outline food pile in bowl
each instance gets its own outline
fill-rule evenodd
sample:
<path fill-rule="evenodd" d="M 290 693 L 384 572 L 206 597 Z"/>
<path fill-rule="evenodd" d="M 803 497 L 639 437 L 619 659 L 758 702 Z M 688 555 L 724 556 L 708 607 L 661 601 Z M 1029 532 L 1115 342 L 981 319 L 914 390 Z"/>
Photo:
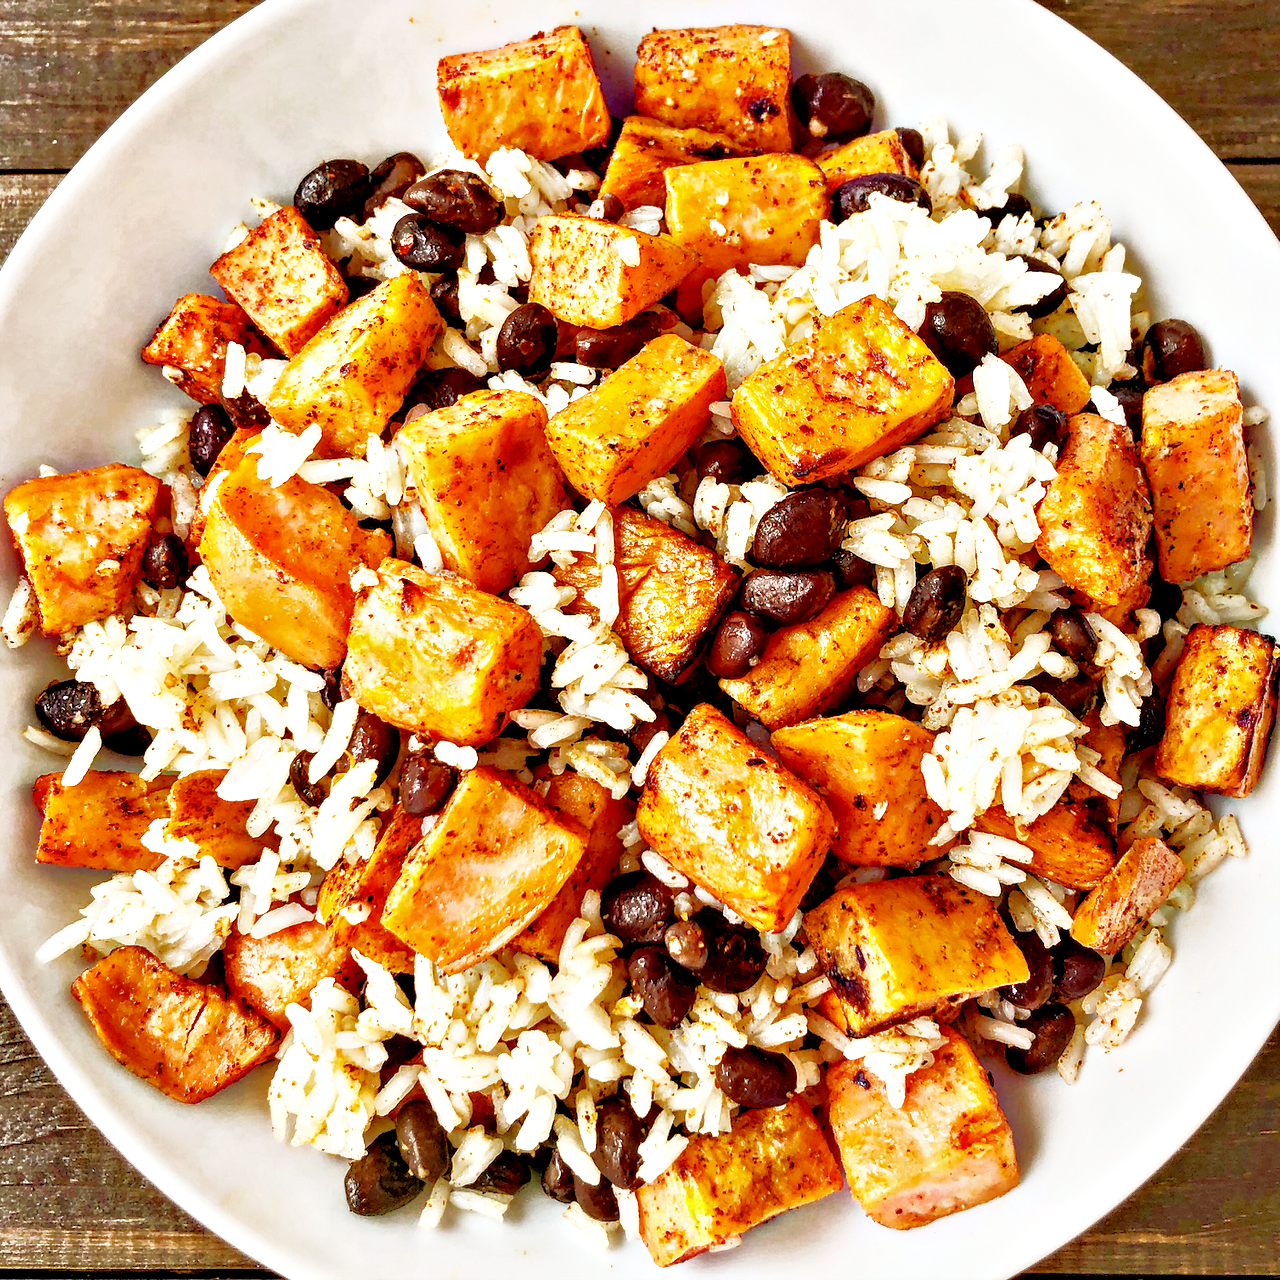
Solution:
<path fill-rule="evenodd" d="M 236 227 L 209 270 L 225 296 L 183 295 L 141 353 L 196 404 L 138 432 L 141 461 L 35 476 L 8 492 L 3 511 L 24 569 L 0 629 L 14 648 L 40 630 L 65 657 L 70 675 L 39 693 L 27 738 L 66 761 L 35 781 L 40 862 L 112 872 L 40 956 L 86 955 L 72 992 L 111 1055 L 172 1099 L 195 1104 L 270 1063 L 269 1118 L 279 1138 L 342 1158 L 352 1211 L 503 1214 L 531 1179 L 595 1240 L 637 1236 L 661 1266 L 738 1243 L 747 1228 L 847 1186 L 875 1223 L 906 1229 L 999 1197 L 1019 1181 L 1013 1136 L 982 1058 L 1075 1082 L 1087 1052 L 1118 1048 L 1173 958 L 1169 932 L 1205 874 L 1246 847 L 1234 816 L 1214 817 L 1203 795 L 1247 796 L 1259 779 L 1274 715 L 1277 662 L 1244 586 L 1266 483 L 1249 433 L 1267 421 L 1187 321 L 1151 318 L 1103 209 L 1089 200 L 1052 216 L 1021 196 L 1022 152 L 1006 146 L 978 173 L 979 134 L 952 141 L 942 120 L 877 129 L 872 92 L 840 71 L 792 78 L 789 32 L 755 25 L 652 32 L 636 52 L 634 115 L 611 120 L 584 34 L 570 25 L 499 49 L 441 58 L 437 82 L 451 153 L 324 161 L 301 178 L 290 205 L 254 198 L 257 225 Z"/>

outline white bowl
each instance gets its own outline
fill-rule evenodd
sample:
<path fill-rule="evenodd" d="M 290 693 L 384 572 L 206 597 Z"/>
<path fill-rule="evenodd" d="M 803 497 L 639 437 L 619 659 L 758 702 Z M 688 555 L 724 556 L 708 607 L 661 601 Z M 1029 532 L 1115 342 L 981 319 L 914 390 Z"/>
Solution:
<path fill-rule="evenodd" d="M 795 34 L 799 69 L 844 69 L 873 86 L 886 123 L 914 124 L 927 112 L 1026 146 L 1029 188 L 1047 209 L 1099 198 L 1146 276 L 1155 314 L 1186 316 L 1206 333 L 1216 360 L 1238 371 L 1248 400 L 1280 407 L 1275 298 L 1280 295 L 1280 247 L 1242 191 L 1190 129 L 1118 62 L 1029 0 L 914 0 L 848 5 L 829 0 L 652 0 L 624 15 L 617 3 L 496 0 L 449 6 L 414 0 L 266 0 L 172 70 L 105 134 L 41 209 L 0 274 L 0 482 L 6 490 L 46 461 L 61 470 L 135 457 L 132 432 L 180 397 L 136 353 L 179 292 L 213 289 L 205 270 L 254 193 L 287 200 L 301 174 L 334 154 L 375 161 L 395 149 L 430 153 L 445 141 L 433 87 L 440 54 L 492 46 L 568 20 L 586 26 L 615 107 L 627 102 L 634 45 L 649 27 L 746 21 L 785 23 Z M 907 1233 L 878 1228 L 842 1193 L 751 1233 L 741 1249 L 691 1265 L 744 1279 L 853 1263 L 862 1280 L 916 1276 L 1009 1277 L 1089 1227 L 1164 1163 L 1227 1094 L 1280 1017 L 1280 931 L 1274 926 L 1280 871 L 1265 834 L 1279 816 L 1280 768 L 1273 764 L 1257 794 L 1237 807 L 1254 855 L 1215 871 L 1172 939 L 1178 956 L 1128 1043 L 1109 1056 L 1092 1049 L 1074 1090 L 1056 1078 L 996 1077 L 1024 1169 L 1022 1185 L 1000 1200 Z M 147 1177 L 230 1243 L 294 1280 L 360 1280 L 404 1275 L 557 1277 L 567 1266 L 647 1277 L 652 1265 L 638 1245 L 599 1255 L 559 1218 L 559 1207 L 531 1193 L 503 1226 L 472 1217 L 428 1236 L 410 1211 L 385 1220 L 359 1220 L 345 1210 L 339 1161 L 273 1143 L 265 1111 L 266 1071 L 194 1109 L 169 1101 L 110 1061 L 67 994 L 77 961 L 36 966 L 33 951 L 86 901 L 91 873 L 35 867 L 31 779 L 58 764 L 19 740 L 34 694 L 58 667 L 45 645 L 36 642 L 0 666 L 3 799 L 11 832 L 0 911 L 0 980 L 25 1029 L 82 1109 Z M 1259 595 L 1277 599 L 1270 510 L 1260 527 Z M 5 549 L 5 597 L 14 579 L 13 555 Z"/>

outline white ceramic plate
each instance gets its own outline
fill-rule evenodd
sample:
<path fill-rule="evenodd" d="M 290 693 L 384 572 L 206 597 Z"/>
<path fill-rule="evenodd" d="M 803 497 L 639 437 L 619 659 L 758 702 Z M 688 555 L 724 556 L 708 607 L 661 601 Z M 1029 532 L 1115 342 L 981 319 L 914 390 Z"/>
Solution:
<path fill-rule="evenodd" d="M 1188 317 L 1206 333 L 1216 360 L 1238 371 L 1248 400 L 1280 408 L 1275 298 L 1280 295 L 1280 247 L 1242 191 L 1182 120 L 1115 60 L 1029 0 L 917 0 L 848 4 L 829 0 L 651 0 L 629 7 L 601 0 L 446 3 L 423 0 L 267 0 L 172 70 L 110 129 L 42 208 L 0 274 L 0 488 L 6 490 L 47 461 L 61 470 L 135 457 L 132 432 L 179 397 L 136 354 L 179 292 L 213 289 L 205 270 L 254 193 L 287 200 L 301 174 L 326 157 L 351 154 L 372 163 L 395 149 L 429 154 L 445 140 L 434 96 L 434 64 L 442 53 L 485 48 L 570 20 L 587 28 L 615 107 L 628 101 L 634 45 L 649 27 L 731 22 L 785 23 L 795 33 L 797 69 L 843 69 L 875 88 L 882 122 L 907 125 L 940 110 L 956 130 L 983 129 L 991 141 L 1020 140 L 1028 154 L 1028 186 L 1045 209 L 1100 198 L 1147 280 L 1155 314 Z M 1238 809 L 1254 855 L 1215 872 L 1172 938 L 1178 956 L 1128 1043 L 1110 1056 L 1091 1050 L 1079 1085 L 1000 1074 L 996 1082 L 1014 1128 L 1024 1181 L 1003 1199 L 904 1234 L 876 1227 L 841 1193 L 753 1232 L 741 1249 L 690 1265 L 743 1280 L 855 1262 L 861 1280 L 918 1276 L 1007 1277 L 1051 1252 L 1117 1205 L 1174 1153 L 1232 1087 L 1280 1017 L 1279 865 L 1267 838 L 1280 814 L 1280 765 L 1273 763 L 1261 789 Z M 600 1255 L 559 1219 L 559 1207 L 531 1193 L 501 1226 L 469 1216 L 433 1236 L 419 1232 L 412 1211 L 384 1220 L 358 1220 L 344 1209 L 339 1161 L 273 1143 L 265 1110 L 266 1071 L 194 1109 L 169 1101 L 111 1062 L 68 996 L 75 960 L 38 968 L 31 955 L 86 899 L 92 873 L 35 868 L 30 780 L 57 764 L 19 739 L 34 694 L 57 668 L 43 643 L 0 658 L 3 806 L 10 837 L 0 898 L 0 975 L 5 993 L 37 1047 L 90 1118 L 145 1175 L 218 1234 L 292 1280 L 360 1280 L 411 1275 L 557 1277 L 567 1265 L 638 1278 L 653 1271 L 638 1245 Z M 1270 510 L 1261 523 L 1258 595 L 1279 599 Z M 3 600 L 15 576 L 5 538 Z"/>

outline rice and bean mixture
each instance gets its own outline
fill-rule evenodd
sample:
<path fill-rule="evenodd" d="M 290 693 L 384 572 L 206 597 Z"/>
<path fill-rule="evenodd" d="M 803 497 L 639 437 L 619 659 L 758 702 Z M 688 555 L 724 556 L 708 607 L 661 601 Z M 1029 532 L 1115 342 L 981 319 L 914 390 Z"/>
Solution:
<path fill-rule="evenodd" d="M 1031 394 L 1013 366 L 986 352 L 947 420 L 850 476 L 840 539 L 841 571 L 861 573 L 885 606 L 922 624 L 895 633 L 859 675 L 854 705 L 902 713 L 938 735 L 922 766 L 927 791 L 947 820 L 933 843 L 958 842 L 929 866 L 998 903 L 1026 951 L 1054 955 L 1058 1021 L 1047 1023 L 1003 988 L 966 1003 L 956 1024 L 980 1052 L 1075 1081 L 1089 1049 L 1114 1050 L 1127 1038 L 1172 959 L 1177 918 L 1194 904 L 1199 880 L 1246 847 L 1234 816 L 1216 818 L 1198 795 L 1155 776 L 1144 711 L 1194 623 L 1255 623 L 1265 612 L 1247 596 L 1248 562 L 1210 574 L 1135 611 L 1131 630 L 1090 612 L 1086 653 L 1059 622 L 1073 611 L 1063 581 L 1036 558 L 1037 506 L 1056 474 L 1058 442 L 1037 427 Z M 727 1052 L 752 1047 L 785 1058 L 795 1091 L 818 1089 L 826 1065 L 846 1058 L 883 1083 L 894 1106 L 944 1041 L 937 1021 L 923 1016 L 860 1040 L 845 1034 L 817 1007 L 831 987 L 804 935 L 801 911 L 780 932 L 760 934 L 647 847 L 634 821 L 622 829 L 619 874 L 665 891 L 658 910 L 679 923 L 715 916 L 742 940 L 742 969 L 698 990 L 671 1026 L 654 1021 L 626 966 L 629 939 L 611 931 L 600 891 L 587 891 L 554 964 L 508 949 L 448 977 L 423 956 L 400 978 L 358 951 L 359 984 L 325 979 L 289 1015 L 270 1085 L 270 1120 L 280 1140 L 358 1161 L 413 1098 L 447 1138 L 447 1163 L 419 1209 L 425 1227 L 460 1209 L 501 1219 L 534 1159 L 554 1155 L 578 1191 L 565 1216 L 606 1246 L 617 1225 L 584 1201 L 609 1191 L 600 1171 L 614 1142 L 643 1118 L 632 1174 L 642 1184 L 663 1173 L 695 1135 L 726 1133 L 740 1109 L 719 1068 Z M 408 774 L 425 756 L 459 775 L 486 764 L 540 790 L 567 770 L 597 782 L 615 799 L 634 798 L 687 707 L 676 686 L 661 695 L 615 631 L 620 605 L 611 509 L 580 499 L 533 537 L 530 571 L 506 596 L 530 614 L 544 635 L 544 684 L 501 735 L 483 749 L 405 737 L 372 753 L 355 750 L 360 708 L 325 675 L 285 657 L 231 617 L 202 566 L 168 586 L 141 585 L 131 608 L 62 637 L 69 673 L 146 730 L 143 779 L 224 768 L 219 797 L 253 804 L 247 834 L 275 845 L 230 874 L 156 820 L 143 843 L 163 859 L 155 870 L 118 874 L 95 886 L 79 917 L 40 949 L 45 962 L 81 948 L 89 958 L 139 944 L 179 974 L 200 978 L 233 930 L 259 940 L 313 919 L 324 874 L 372 855 Z M 723 361 L 730 397 L 743 379 L 849 303 L 874 294 L 915 330 L 946 291 L 980 302 L 1004 351 L 1041 333 L 1059 338 L 1092 386 L 1092 408 L 1121 426 L 1150 316 L 1104 209 L 1090 200 L 1043 219 L 1020 196 L 1022 151 L 1001 145 L 981 172 L 979 133 L 953 139 L 942 119 L 919 122 L 921 202 L 874 194 L 841 222 L 825 221 L 804 266 L 754 266 L 709 285 L 704 330 L 671 329 Z M 429 352 L 428 370 L 458 370 L 456 386 L 527 391 L 554 415 L 598 384 L 604 372 L 566 357 L 531 379 L 503 357 L 504 324 L 523 304 L 533 224 L 548 213 L 602 213 L 598 173 L 501 147 L 482 166 L 453 151 L 421 167 L 474 173 L 502 204 L 498 226 L 466 237 L 450 322 Z M 1070 791 L 1117 805 L 1120 849 L 1157 835 L 1185 861 L 1187 874 L 1119 956 L 1097 957 L 1065 937 L 1080 894 L 1025 870 L 1026 846 L 974 826 L 996 804 L 1021 826 L 1048 812 Z M 637 495 L 640 508 L 748 571 L 760 525 L 791 494 L 737 442 L 729 401 L 715 403 L 696 449 Z M 336 486 L 352 510 L 393 530 L 396 554 L 435 574 L 444 568 L 396 441 L 370 435 L 361 457 L 315 457 L 319 427 L 294 434 L 267 422 L 255 446 L 259 477 Z M 176 410 L 136 434 L 144 468 L 170 487 L 172 533 L 184 540 L 207 492 L 192 415 Z M 392 240 L 411 207 L 392 195 L 361 221 L 342 216 L 320 237 L 326 255 L 364 287 L 409 271 Z M 1128 727 L 1132 750 L 1113 777 L 1083 740 L 1088 728 L 1063 696 L 1088 664 L 1101 684 L 1100 723 Z M 286 362 L 229 346 L 222 397 L 264 402 Z M 99 727 L 72 741 L 33 724 L 26 739 L 65 759 L 64 787 L 101 764 Z M 840 888 L 901 873 L 828 861 L 806 906 Z M 577 592 L 552 573 L 586 555 L 603 569 L 587 613 L 572 610 Z M 31 591 L 22 581 L 2 624 L 10 646 L 35 629 Z M 664 209 L 645 205 L 624 215 L 623 224 L 652 235 L 664 231 Z M 614 1189 L 621 1229 L 636 1233 L 635 1193 Z M 769 731 L 743 713 L 736 720 L 766 753 Z M 1265 480 L 1254 457 L 1254 506 L 1266 503 Z M 1247 426 L 1262 427 L 1267 412 L 1249 408 Z M 406 422 L 432 406 L 406 403 Z M 279 206 L 254 199 L 259 220 Z M 441 273 L 421 273 L 438 297 Z"/>

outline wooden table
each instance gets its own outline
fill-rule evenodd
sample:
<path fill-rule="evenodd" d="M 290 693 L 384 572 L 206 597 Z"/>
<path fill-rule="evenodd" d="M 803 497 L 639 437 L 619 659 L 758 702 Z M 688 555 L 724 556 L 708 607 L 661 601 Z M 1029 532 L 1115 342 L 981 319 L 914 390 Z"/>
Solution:
<path fill-rule="evenodd" d="M 91 1126 L 53 1078 L 0 1000 L 0 1276 L 265 1276 L 254 1263 L 204 1230 L 132 1170 Z M 253 4 L 254 0 L 25 0 L 0 1 L 0 258 L 62 175 L 118 114 L 169 66 Z M 1280 1274 L 1280 1136 L 1280 1038 L 1277 1034 L 1220 1109 L 1171 1163 L 1103 1222 L 1036 1268 L 1037 1272 L 1088 1274 Z M 1278 231 L 1280 222 L 1280 3 L 1262 0 L 1046 0 L 1048 6 L 1113 52 L 1175 106 L 1225 162 Z"/>

